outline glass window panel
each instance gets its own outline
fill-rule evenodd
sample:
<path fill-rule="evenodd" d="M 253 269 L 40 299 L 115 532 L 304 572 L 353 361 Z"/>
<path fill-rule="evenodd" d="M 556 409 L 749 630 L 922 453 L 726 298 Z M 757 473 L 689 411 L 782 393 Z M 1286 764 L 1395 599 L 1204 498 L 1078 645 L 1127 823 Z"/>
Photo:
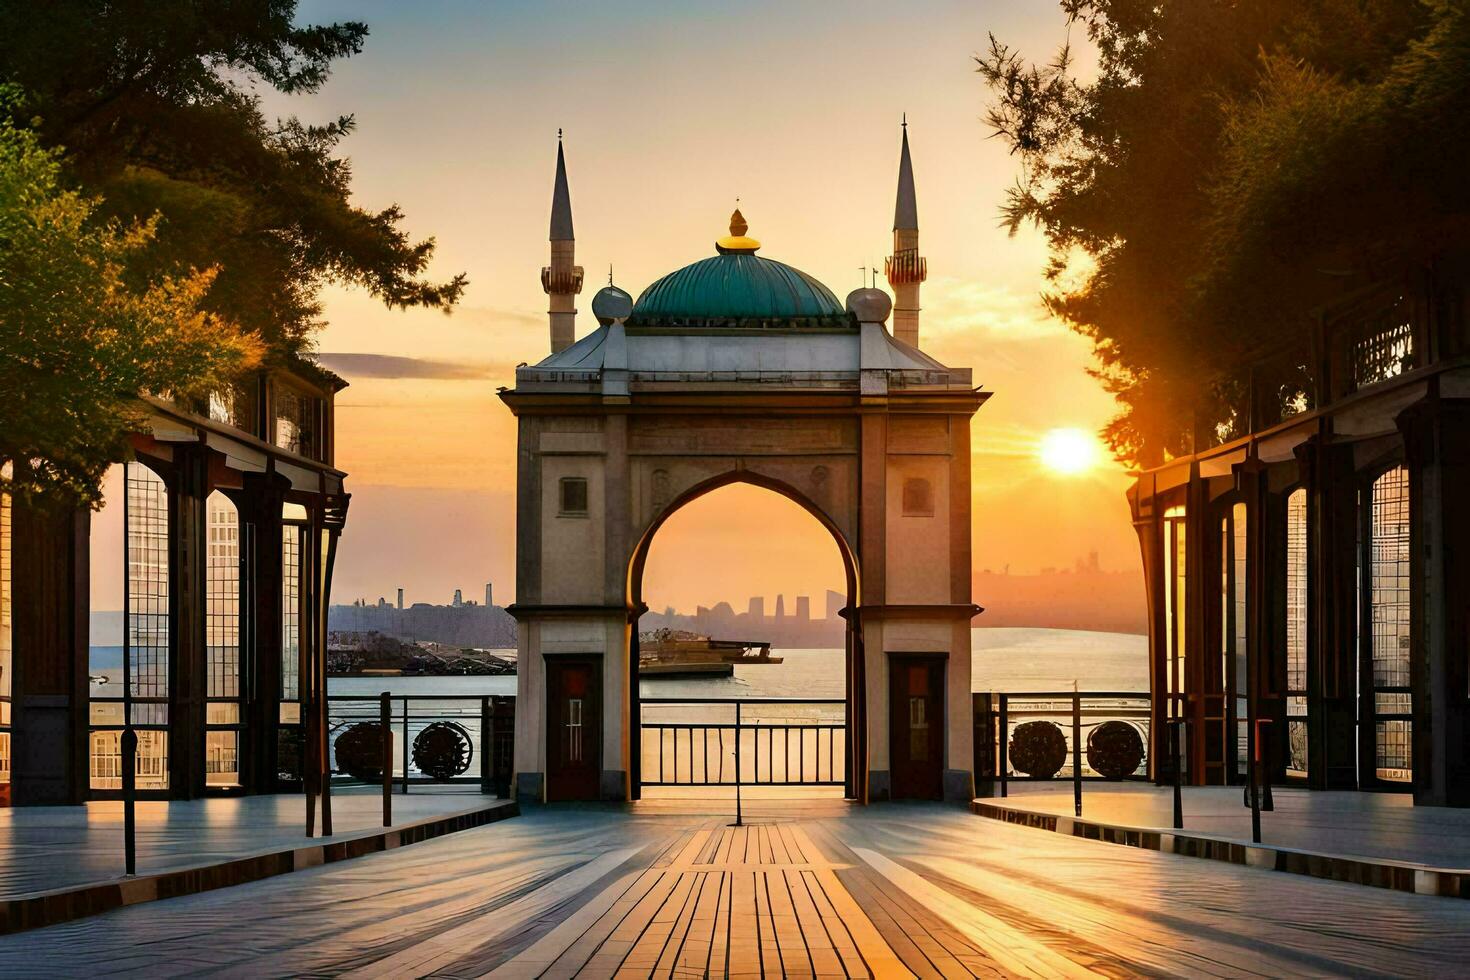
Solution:
<path fill-rule="evenodd" d="M 318 399 L 278 382 L 273 389 L 275 412 L 275 445 L 288 451 L 315 458 L 316 446 L 316 420 Z"/>
<path fill-rule="evenodd" d="M 562 478 L 559 485 L 560 491 L 560 509 L 563 514 L 586 514 L 588 507 L 588 484 L 585 478 Z"/>
<path fill-rule="evenodd" d="M 209 698 L 234 698 L 240 696 L 240 530 L 238 512 L 233 502 L 223 493 L 215 490 L 207 500 L 206 628 L 208 689 Z"/>
<path fill-rule="evenodd" d="M 205 769 L 206 775 L 206 784 L 210 786 L 230 786 L 239 785 L 240 781 L 238 750 L 238 733 L 234 731 L 211 731 L 206 733 Z"/>
<path fill-rule="evenodd" d="M 238 702 L 209 702 L 206 709 L 206 724 L 211 725 L 237 725 L 240 721 L 240 706 Z"/>
<path fill-rule="evenodd" d="M 119 791 L 122 787 L 121 730 L 93 731 L 90 740 L 90 784 L 93 789 Z M 135 769 L 137 790 L 142 791 L 168 789 L 167 732 L 155 730 L 137 731 L 139 741 Z"/>
<path fill-rule="evenodd" d="M 95 725 L 123 725 L 123 704 L 119 701 L 103 701 L 93 700 L 90 705 L 90 724 Z"/>
<path fill-rule="evenodd" d="M 1306 692 L 1308 680 L 1307 629 L 1307 593 L 1308 583 L 1307 544 L 1308 536 L 1307 492 L 1300 488 L 1287 496 L 1285 531 L 1286 588 L 1285 594 L 1288 740 L 1288 770 L 1294 775 L 1306 775 L 1308 737 Z"/>
<path fill-rule="evenodd" d="M 1414 353 L 1411 307 L 1405 296 L 1399 296 L 1380 310 L 1363 321 L 1352 347 L 1352 364 L 1354 387 L 1362 387 L 1400 375 L 1414 365 Z"/>
<path fill-rule="evenodd" d="M 1406 691 L 1410 684 L 1410 517 L 1408 472 L 1401 465 L 1381 475 L 1371 487 L 1371 521 L 1369 539 L 1369 635 L 1375 714 L 1412 714 L 1412 696 Z M 1375 726 L 1375 765 L 1378 778 L 1402 783 L 1411 779 L 1411 721 L 1379 719 Z M 1384 693 L 1383 689 L 1402 689 L 1395 693 Z"/>
<path fill-rule="evenodd" d="M 125 464 L 127 577 L 126 638 L 128 645 L 133 725 L 168 724 L 170 607 L 169 545 L 170 541 L 169 499 L 166 484 L 151 468 L 137 461 Z M 157 747 L 157 738 L 144 739 L 140 732 L 138 771 L 140 788 L 167 788 L 167 749 Z M 145 778 L 160 785 L 144 785 Z"/>
<path fill-rule="evenodd" d="M 304 529 L 298 526 L 287 525 L 282 528 L 282 635 L 281 658 L 281 700 L 295 700 L 299 698 L 299 669 L 301 617 L 300 613 L 302 540 Z"/>

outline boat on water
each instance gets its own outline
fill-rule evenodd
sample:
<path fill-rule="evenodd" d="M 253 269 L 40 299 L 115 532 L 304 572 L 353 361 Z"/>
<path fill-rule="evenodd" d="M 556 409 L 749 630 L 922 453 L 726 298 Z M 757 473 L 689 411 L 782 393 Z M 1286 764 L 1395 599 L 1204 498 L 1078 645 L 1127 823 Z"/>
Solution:
<path fill-rule="evenodd" d="M 639 634 L 639 673 L 641 677 L 733 676 L 734 665 L 782 663 L 783 657 L 771 657 L 769 641 L 718 640 L 692 632 L 665 628 Z"/>

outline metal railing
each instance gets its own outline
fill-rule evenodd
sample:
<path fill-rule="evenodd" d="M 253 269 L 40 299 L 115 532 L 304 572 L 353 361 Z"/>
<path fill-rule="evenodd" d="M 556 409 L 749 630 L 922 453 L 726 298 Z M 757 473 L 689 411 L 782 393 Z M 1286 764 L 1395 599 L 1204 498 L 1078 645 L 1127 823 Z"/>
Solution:
<path fill-rule="evenodd" d="M 995 780 L 1000 797 L 1006 796 L 1009 782 L 1041 782 L 1057 780 L 1096 781 L 1112 779 L 1147 780 L 1149 769 L 1148 748 L 1150 744 L 1150 698 L 1148 692 L 1007 692 L 976 696 L 977 777 L 983 772 Z M 1098 772 L 1089 760 L 1089 748 L 1094 732 L 1112 721 L 1127 725 L 1136 732 L 1141 752 L 1137 766 L 1122 775 Z M 1065 754 L 1045 760 L 1059 762 L 1054 769 L 1048 765 L 1033 773 L 1016 766 L 1014 743 L 1019 727 L 1034 721 L 1055 727 L 1055 733 L 1039 732 L 1054 745 L 1065 745 Z M 1031 756 L 1048 754 L 1032 752 Z"/>
<path fill-rule="evenodd" d="M 508 796 L 513 757 L 515 698 L 504 696 L 424 695 L 385 695 L 329 695 L 327 722 L 330 766 L 334 785 L 367 782 L 377 785 L 385 774 L 399 793 L 407 793 L 412 785 L 478 784 L 482 792 Z M 372 753 L 371 761 L 358 757 L 374 738 L 381 748 Z"/>
<path fill-rule="evenodd" d="M 721 698 L 642 698 L 641 742 L 643 786 L 843 786 L 846 779 L 846 703 L 845 699 Z"/>

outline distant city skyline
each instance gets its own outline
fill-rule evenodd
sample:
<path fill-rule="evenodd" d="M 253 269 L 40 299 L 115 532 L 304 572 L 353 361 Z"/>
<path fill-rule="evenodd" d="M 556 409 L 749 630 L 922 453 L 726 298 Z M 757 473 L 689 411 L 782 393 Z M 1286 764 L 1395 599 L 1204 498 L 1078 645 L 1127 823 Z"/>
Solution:
<path fill-rule="evenodd" d="M 1146 631 L 1146 610 L 1133 600 L 1143 583 L 1137 569 L 1105 569 L 1097 550 L 1076 557 L 1070 567 L 1048 567 L 1037 570 L 981 569 L 975 572 L 975 601 L 987 610 L 973 621 L 976 627 L 1032 627 L 1141 633 Z M 806 592 L 764 591 L 741 598 L 731 595 L 691 604 L 659 603 L 641 617 L 638 628 L 645 631 L 667 626 L 729 638 L 770 639 L 787 645 L 824 644 L 840 641 L 843 625 L 840 612 L 847 602 L 845 592 L 833 587 Z M 395 588 L 399 610 L 433 610 L 493 608 L 492 583 L 486 583 L 486 602 L 463 599 L 463 587 L 448 596 L 417 597 L 405 587 Z M 392 610 L 396 604 L 385 593 L 376 597 L 362 596 L 333 603 L 337 607 Z M 351 620 L 358 627 L 372 626 L 373 620 Z M 754 629 L 765 631 L 751 636 L 732 634 Z"/>

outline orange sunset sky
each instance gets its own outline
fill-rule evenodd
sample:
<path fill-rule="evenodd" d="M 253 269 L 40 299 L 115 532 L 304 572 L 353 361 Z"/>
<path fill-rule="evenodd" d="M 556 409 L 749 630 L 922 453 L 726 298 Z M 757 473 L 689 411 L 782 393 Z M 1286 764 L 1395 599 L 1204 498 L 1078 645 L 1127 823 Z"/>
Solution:
<path fill-rule="evenodd" d="M 1052 428 L 1098 429 L 1111 413 L 1111 400 L 1087 374 L 1088 344 L 1045 316 L 1038 303 L 1045 245 L 1034 231 L 1008 238 L 996 212 L 1016 165 L 983 123 L 987 93 L 972 66 L 990 31 L 1032 56 L 1047 57 L 1068 37 L 1064 17 L 1052 1 L 994 2 L 781 3 L 302 3 L 301 21 L 361 19 L 373 30 L 363 54 L 339 63 L 327 87 L 309 98 L 266 94 L 266 111 L 319 122 L 352 112 L 360 128 L 343 146 L 352 161 L 356 201 L 369 208 L 402 204 L 411 233 L 438 237 L 434 274 L 468 273 L 472 285 L 455 313 L 393 312 L 361 292 L 327 290 L 321 360 L 352 382 L 337 400 L 337 459 L 354 497 L 333 583 L 336 603 L 389 596 L 402 585 L 409 601 L 447 602 L 455 587 L 478 599 L 489 580 L 502 604 L 514 597 L 514 422 L 495 394 L 516 365 L 548 354 L 546 303 L 537 274 L 548 260 L 547 227 L 558 127 L 564 128 L 579 261 L 588 271 L 578 319 L 579 336 L 596 326 L 587 305 L 612 264 L 617 283 L 635 295 L 668 271 L 713 253 L 737 196 L 763 253 L 815 275 L 842 298 L 889 252 L 902 112 L 907 112 L 917 182 L 921 243 L 931 274 L 923 290 L 922 347 L 946 363 L 973 366 L 976 381 L 994 393 L 973 422 L 975 568 L 1023 572 L 1063 565 L 1095 549 L 1106 569 L 1137 569 L 1138 551 L 1123 495 L 1126 474 L 1108 459 L 1079 475 L 1057 473 L 1038 460 L 1039 441 Z M 758 490 L 730 488 L 691 506 L 663 529 L 650 561 L 647 597 L 655 608 L 744 601 L 750 594 L 820 594 L 842 580 L 833 542 L 795 505 Z"/>

